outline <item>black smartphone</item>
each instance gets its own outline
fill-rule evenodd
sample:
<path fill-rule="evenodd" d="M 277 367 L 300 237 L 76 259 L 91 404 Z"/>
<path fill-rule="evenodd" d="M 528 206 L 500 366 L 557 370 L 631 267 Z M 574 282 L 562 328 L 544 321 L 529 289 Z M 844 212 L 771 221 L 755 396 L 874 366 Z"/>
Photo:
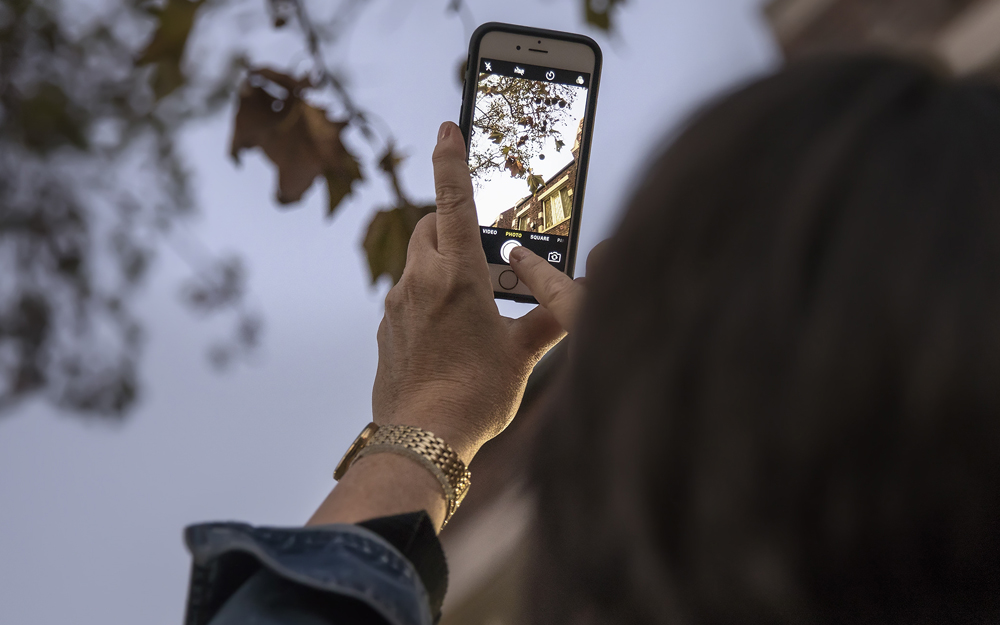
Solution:
<path fill-rule="evenodd" d="M 499 23 L 486 23 L 476 30 L 471 40 L 459 123 L 466 140 L 483 245 L 496 298 L 532 303 L 536 301 L 509 268 L 509 251 L 522 244 L 573 278 L 575 261 L 603 53 L 596 42 L 586 36 Z"/>

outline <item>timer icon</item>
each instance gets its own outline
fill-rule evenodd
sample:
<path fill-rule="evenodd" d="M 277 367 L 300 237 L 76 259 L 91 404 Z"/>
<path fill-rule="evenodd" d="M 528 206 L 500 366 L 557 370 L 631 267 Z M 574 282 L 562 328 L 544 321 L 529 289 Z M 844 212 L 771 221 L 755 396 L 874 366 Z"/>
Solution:
<path fill-rule="evenodd" d="M 545 75 L 546 79 L 550 81 L 554 80 L 555 76 L 555 72 L 551 70 L 548 70 Z"/>

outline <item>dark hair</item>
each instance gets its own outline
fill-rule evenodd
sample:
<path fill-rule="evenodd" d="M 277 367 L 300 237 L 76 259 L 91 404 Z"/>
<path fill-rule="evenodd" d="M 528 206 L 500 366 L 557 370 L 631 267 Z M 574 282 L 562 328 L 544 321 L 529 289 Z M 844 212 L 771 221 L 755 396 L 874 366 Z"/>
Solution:
<path fill-rule="evenodd" d="M 590 294 L 573 337 L 567 370 L 550 398 L 547 424 L 535 458 L 540 520 L 534 620 L 539 623 L 957 623 L 1000 618 L 1000 92 L 989 85 L 947 78 L 917 64 L 881 58 L 825 58 L 789 67 L 738 92 L 699 116 L 655 164 L 631 204 L 603 262 L 590 278 Z"/>

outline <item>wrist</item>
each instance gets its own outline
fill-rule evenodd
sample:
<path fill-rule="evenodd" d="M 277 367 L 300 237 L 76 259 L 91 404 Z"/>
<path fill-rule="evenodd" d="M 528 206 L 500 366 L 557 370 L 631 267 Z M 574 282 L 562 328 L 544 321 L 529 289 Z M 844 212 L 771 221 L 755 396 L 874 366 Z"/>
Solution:
<path fill-rule="evenodd" d="M 423 470 L 413 470 L 417 465 L 410 459 L 394 454 L 375 454 L 358 459 L 307 523 L 313 525 L 336 523 L 354 523 L 373 518 L 424 510 L 428 513 L 437 528 L 441 527 L 447 513 L 446 498 L 434 476 Z"/>

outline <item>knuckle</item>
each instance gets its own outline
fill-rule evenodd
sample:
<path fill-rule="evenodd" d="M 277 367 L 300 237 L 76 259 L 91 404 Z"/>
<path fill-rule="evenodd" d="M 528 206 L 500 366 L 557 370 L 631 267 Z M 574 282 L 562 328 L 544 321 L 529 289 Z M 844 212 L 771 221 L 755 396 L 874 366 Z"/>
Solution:
<path fill-rule="evenodd" d="M 436 187 L 436 204 L 439 210 L 446 210 L 458 208 L 468 201 L 469 197 L 465 186 L 451 181 L 439 181 Z"/>
<path fill-rule="evenodd" d="M 413 255 L 419 253 L 422 249 L 431 247 L 432 244 L 429 229 L 432 229 L 436 226 L 431 221 L 429 225 L 422 220 L 417 223 L 407 242 L 407 264 L 409 264 Z"/>
<path fill-rule="evenodd" d="M 387 295 L 385 305 L 386 316 L 390 317 L 390 321 L 403 315 L 409 310 L 415 307 L 420 308 L 439 297 L 441 292 L 445 286 L 439 279 L 429 279 L 428 274 L 418 273 L 404 275 L 403 279 L 392 288 Z"/>
<path fill-rule="evenodd" d="M 432 212 L 419 219 L 414 229 L 415 232 L 422 232 L 426 230 L 434 230 L 436 227 L 436 220 L 437 216 L 436 213 Z"/>
<path fill-rule="evenodd" d="M 404 307 L 405 297 L 404 291 L 405 287 L 402 281 L 390 289 L 385 298 L 384 305 L 387 316 L 393 315 Z"/>

